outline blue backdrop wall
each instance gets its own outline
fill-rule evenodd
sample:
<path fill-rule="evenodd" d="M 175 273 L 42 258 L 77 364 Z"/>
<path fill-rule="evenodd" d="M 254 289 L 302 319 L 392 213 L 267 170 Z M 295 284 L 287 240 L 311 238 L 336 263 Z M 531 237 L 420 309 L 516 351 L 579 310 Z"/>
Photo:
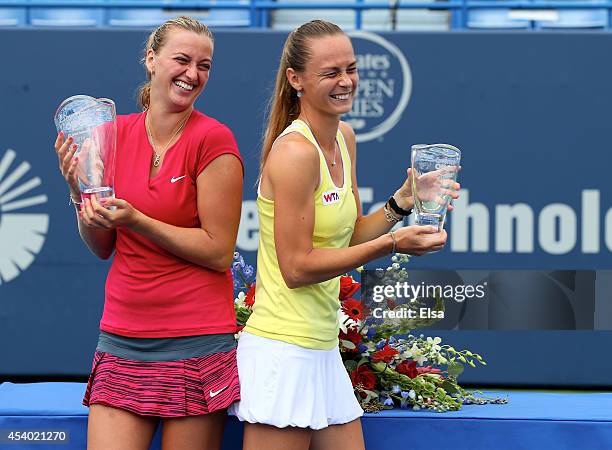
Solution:
<path fill-rule="evenodd" d="M 359 97 L 348 117 L 358 136 L 358 175 L 364 211 L 379 207 L 400 184 L 408 166 L 410 145 L 417 143 L 448 142 L 463 150 L 462 195 L 448 224 L 450 240 L 444 252 L 411 260 L 412 269 L 442 269 L 454 271 L 455 280 L 465 281 L 476 276 L 506 284 L 497 299 L 514 313 L 511 321 L 484 319 L 474 327 L 474 322 L 448 321 L 437 326 L 435 333 L 449 339 L 456 348 L 465 346 L 486 356 L 488 367 L 465 371 L 464 380 L 468 383 L 609 386 L 612 363 L 598 355 L 612 343 L 612 309 L 609 293 L 612 239 L 608 101 L 612 96 L 612 64 L 607 56 L 612 43 L 612 35 L 605 33 L 539 33 L 353 34 L 361 78 Z M 138 61 L 147 35 L 145 31 L 115 31 L 1 30 L 0 35 L 0 269 L 0 376 L 87 374 L 95 345 L 108 263 L 95 260 L 78 238 L 74 216 L 52 146 L 55 136 L 52 115 L 62 99 L 77 94 L 114 98 L 119 113 L 136 112 L 135 92 L 145 75 Z M 258 237 L 254 187 L 264 115 L 285 36 L 282 32 L 217 32 L 213 69 L 210 81 L 197 108 L 231 126 L 246 161 L 245 191 L 238 249 L 254 263 Z M 562 323 L 546 320 L 547 312 L 569 307 L 576 320 Z M 544 300 L 528 279 L 561 292 Z M 466 274 L 465 269 L 485 271 L 485 275 Z M 461 306 L 463 318 L 471 306 L 466 302 Z"/>

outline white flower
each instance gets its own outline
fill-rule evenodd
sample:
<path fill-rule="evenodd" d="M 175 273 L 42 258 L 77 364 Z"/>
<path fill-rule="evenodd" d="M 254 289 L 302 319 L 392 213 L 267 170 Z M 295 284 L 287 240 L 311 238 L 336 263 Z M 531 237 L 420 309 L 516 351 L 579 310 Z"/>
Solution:
<path fill-rule="evenodd" d="M 235 298 L 234 303 L 239 306 L 241 307 L 245 307 L 244 301 L 246 296 L 245 296 L 244 292 L 239 292 L 237 297 Z"/>
<path fill-rule="evenodd" d="M 416 361 L 418 365 L 423 365 L 424 362 L 427 361 L 427 357 L 425 357 L 422 353 L 421 348 L 420 350 L 415 342 L 410 350 L 412 354 L 412 358 Z"/>
<path fill-rule="evenodd" d="M 425 355 L 419 355 L 421 356 L 417 356 L 415 359 L 418 365 L 422 365 L 427 361 L 427 357 L 423 356 Z"/>
<path fill-rule="evenodd" d="M 431 345 L 431 351 L 433 351 L 438 352 L 440 349 L 441 351 L 441 346 L 439 345 L 442 341 L 440 337 L 430 338 L 432 337 L 427 337 L 427 343 Z"/>
<path fill-rule="evenodd" d="M 348 329 L 355 328 L 359 328 L 359 322 L 357 322 L 352 319 L 340 308 L 337 313 L 339 325 L 340 330 L 344 333 L 348 333 Z"/>

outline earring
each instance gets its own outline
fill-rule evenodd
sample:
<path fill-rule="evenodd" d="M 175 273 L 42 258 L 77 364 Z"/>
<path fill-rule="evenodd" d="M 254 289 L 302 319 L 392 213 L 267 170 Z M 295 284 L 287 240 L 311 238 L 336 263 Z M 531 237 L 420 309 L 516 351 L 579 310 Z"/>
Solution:
<path fill-rule="evenodd" d="M 303 91 L 299 90 L 297 92 L 297 97 L 300 98 L 303 96 Z"/>

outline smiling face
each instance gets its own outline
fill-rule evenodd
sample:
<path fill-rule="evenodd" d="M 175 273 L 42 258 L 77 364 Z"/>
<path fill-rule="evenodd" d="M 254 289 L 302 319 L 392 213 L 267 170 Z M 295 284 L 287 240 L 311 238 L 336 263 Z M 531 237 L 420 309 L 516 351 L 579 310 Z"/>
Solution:
<path fill-rule="evenodd" d="M 287 75 L 292 86 L 304 94 L 301 98 L 302 106 L 319 111 L 325 114 L 340 115 L 347 113 L 351 110 L 353 99 L 356 92 L 359 79 L 356 59 L 350 39 L 345 34 L 335 34 L 326 36 L 309 39 L 309 47 L 310 57 L 302 73 L 297 73 L 289 69 Z"/>
<path fill-rule="evenodd" d="M 159 103 L 166 111 L 181 111 L 193 106 L 195 101 L 204 88 L 208 80 L 212 63 L 213 45 L 211 39 L 207 36 L 178 28 L 172 28 L 168 32 L 164 45 L 155 53 L 152 49 L 148 50 L 146 60 L 147 69 L 151 75 L 151 104 Z"/>

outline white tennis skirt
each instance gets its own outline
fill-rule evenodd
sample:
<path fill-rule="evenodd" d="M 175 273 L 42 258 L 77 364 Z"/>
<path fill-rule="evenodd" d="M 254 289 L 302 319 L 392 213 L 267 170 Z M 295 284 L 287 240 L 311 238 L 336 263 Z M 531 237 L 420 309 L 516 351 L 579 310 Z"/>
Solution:
<path fill-rule="evenodd" d="M 242 421 L 272 425 L 280 428 L 289 426 L 316 429 L 326 428 L 331 425 L 348 423 L 362 416 L 363 411 L 354 395 L 352 384 L 344 366 L 338 348 L 330 350 L 315 350 L 242 332 L 238 342 L 237 357 L 241 400 L 231 405 L 228 412 Z"/>

